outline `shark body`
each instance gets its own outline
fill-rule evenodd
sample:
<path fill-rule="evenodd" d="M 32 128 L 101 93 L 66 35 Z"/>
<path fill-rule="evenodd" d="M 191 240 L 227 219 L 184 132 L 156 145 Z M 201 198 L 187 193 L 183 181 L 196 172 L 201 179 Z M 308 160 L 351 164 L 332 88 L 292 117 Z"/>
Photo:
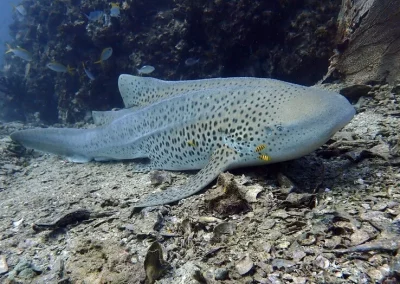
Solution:
<path fill-rule="evenodd" d="M 126 108 L 120 111 L 100 112 L 93 112 L 93 118 L 98 127 L 91 129 L 52 128 L 23 130 L 11 134 L 11 138 L 29 148 L 64 156 L 75 162 L 80 162 L 148 158 L 150 163 L 136 165 L 135 171 L 147 171 L 156 169 L 171 170 L 200 170 L 197 174 L 191 177 L 185 185 L 171 188 L 148 196 L 138 202 L 134 207 L 147 207 L 173 202 L 189 196 L 201 190 L 216 178 L 223 171 L 234 168 L 279 162 L 294 159 L 310 153 L 322 145 L 337 131 L 349 122 L 355 114 L 355 110 L 344 97 L 336 93 L 302 86 L 271 79 L 245 78 L 225 78 L 171 82 L 122 74 L 119 78 L 119 87 Z"/>

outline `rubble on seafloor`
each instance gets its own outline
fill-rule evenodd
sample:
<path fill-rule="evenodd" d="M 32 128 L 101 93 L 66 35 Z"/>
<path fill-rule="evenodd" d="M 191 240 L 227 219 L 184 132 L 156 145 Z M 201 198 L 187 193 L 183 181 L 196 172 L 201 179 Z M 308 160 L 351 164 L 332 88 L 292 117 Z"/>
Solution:
<path fill-rule="evenodd" d="M 400 152 L 398 87 L 379 85 L 355 89 L 369 91 L 351 95 L 356 102 L 357 115 L 348 125 L 315 153 L 294 161 L 254 168 L 240 169 L 220 175 L 214 186 L 177 204 L 144 209 L 139 213 L 132 214 L 131 204 L 145 194 L 162 189 L 167 184 L 182 184 L 187 176 L 179 173 L 153 172 L 146 174 L 132 172 L 133 165 L 129 162 L 76 164 L 66 162 L 54 156 L 24 150 L 11 142 L 7 134 L 24 127 L 21 123 L 4 123 L 0 125 L 0 216 L 0 281 L 6 283 L 75 283 L 81 281 L 88 283 L 221 283 L 396 283 L 400 280 L 399 260 L 400 208 Z M 332 84 L 323 87 L 338 90 L 349 87 Z"/>

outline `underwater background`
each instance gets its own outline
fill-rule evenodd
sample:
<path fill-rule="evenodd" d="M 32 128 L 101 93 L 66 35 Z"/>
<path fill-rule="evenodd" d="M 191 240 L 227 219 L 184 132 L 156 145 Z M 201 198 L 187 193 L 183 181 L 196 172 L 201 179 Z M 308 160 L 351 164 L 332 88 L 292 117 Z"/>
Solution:
<path fill-rule="evenodd" d="M 12 20 L 12 7 L 7 1 L 4 1 L 0 2 L 0 53 L 3 55 L 6 49 L 5 46 L 6 42 L 10 40 L 11 38 L 9 34 L 9 25 L 11 24 Z M 3 64 L 4 57 L 0 55 L 0 64 Z"/>
<path fill-rule="evenodd" d="M 326 72 L 334 49 L 338 16 L 341 0 L 319 1 L 312 0 L 292 1 L 256 1 L 240 0 L 236 1 L 180 0 L 135 1 L 129 0 L 117 2 L 102 0 L 87 1 L 83 0 L 43 0 L 37 1 L 25 0 L 14 4 L 13 21 L 9 27 L 10 39 L 8 43 L 14 50 L 18 46 L 22 49 L 5 54 L 1 88 L 7 95 L 2 101 L 6 108 L 2 112 L 2 120 L 18 119 L 23 121 L 47 123 L 75 123 L 79 121 L 90 121 L 90 110 L 106 110 L 123 107 L 117 88 L 117 78 L 120 73 L 139 74 L 170 80 L 177 80 L 237 76 L 269 77 L 306 85 L 315 84 Z M 25 60 L 18 56 L 19 52 L 30 60 Z"/>

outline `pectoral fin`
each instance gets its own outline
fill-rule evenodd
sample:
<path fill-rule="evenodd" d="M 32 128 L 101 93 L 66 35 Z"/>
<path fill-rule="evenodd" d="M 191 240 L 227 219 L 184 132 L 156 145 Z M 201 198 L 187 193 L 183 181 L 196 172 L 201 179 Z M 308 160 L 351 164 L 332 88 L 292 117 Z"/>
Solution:
<path fill-rule="evenodd" d="M 188 182 L 181 186 L 175 187 L 171 187 L 163 191 L 148 195 L 135 204 L 134 205 L 135 208 L 139 208 L 160 205 L 170 203 L 190 196 L 200 191 L 217 177 L 220 173 L 224 171 L 238 159 L 238 155 L 236 151 L 226 146 L 222 146 L 222 147 L 214 151 L 208 164 L 195 175 L 189 178 Z"/>

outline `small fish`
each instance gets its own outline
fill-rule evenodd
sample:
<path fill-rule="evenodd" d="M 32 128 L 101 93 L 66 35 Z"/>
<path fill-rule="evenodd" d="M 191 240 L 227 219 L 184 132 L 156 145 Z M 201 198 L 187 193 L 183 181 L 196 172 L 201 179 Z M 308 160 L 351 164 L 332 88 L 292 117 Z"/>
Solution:
<path fill-rule="evenodd" d="M 114 2 L 110 3 L 111 7 L 110 12 L 110 16 L 113 17 L 118 17 L 116 18 L 120 17 L 120 8 L 119 3 L 112 3 Z"/>
<path fill-rule="evenodd" d="M 264 144 L 260 144 L 262 145 L 258 145 L 255 149 L 255 152 L 260 152 L 266 148 L 266 145 Z"/>
<path fill-rule="evenodd" d="M 192 66 L 198 63 L 200 60 L 199 58 L 189 58 L 185 60 L 185 65 L 188 66 Z"/>
<path fill-rule="evenodd" d="M 64 65 L 57 62 L 51 62 L 47 64 L 46 67 L 56 72 L 63 73 L 67 72 L 68 73 L 71 75 L 73 75 L 73 71 L 74 69 L 69 66 L 70 65 L 64 66 Z"/>
<path fill-rule="evenodd" d="M 101 20 L 104 13 L 103 11 L 97 10 L 95 11 L 93 11 L 89 13 L 89 15 L 83 13 L 87 18 L 90 21 L 97 21 Z"/>
<path fill-rule="evenodd" d="M 110 47 L 108 47 L 103 49 L 99 60 L 93 63 L 96 63 L 94 64 L 102 63 L 106 60 L 110 58 L 113 52 L 113 49 Z"/>
<path fill-rule="evenodd" d="M 148 65 L 145 65 L 143 66 L 139 69 L 137 69 L 139 75 L 145 74 L 149 74 L 153 72 L 156 69 L 152 66 Z"/>
<path fill-rule="evenodd" d="M 271 158 L 267 155 L 263 154 L 260 154 L 259 157 L 260 160 L 266 161 L 270 161 Z"/>
<path fill-rule="evenodd" d="M 89 79 L 93 81 L 94 79 L 95 81 L 95 76 L 87 69 L 86 68 L 84 63 L 82 63 L 84 71 Z"/>
<path fill-rule="evenodd" d="M 20 15 L 24 16 L 28 15 L 27 14 L 26 10 L 23 5 L 20 5 L 16 6 L 12 5 L 14 10 L 16 10 Z"/>
<path fill-rule="evenodd" d="M 8 44 L 6 44 L 7 46 L 7 51 L 5 52 L 6 54 L 11 52 L 16 56 L 22 59 L 27 61 L 31 61 L 32 59 L 32 54 L 28 51 L 24 49 L 19 47 L 15 48 L 10 48 L 12 47 Z"/>
<path fill-rule="evenodd" d="M 27 79 L 30 73 L 31 65 L 30 63 L 27 63 L 25 67 L 25 74 L 24 78 Z"/>

